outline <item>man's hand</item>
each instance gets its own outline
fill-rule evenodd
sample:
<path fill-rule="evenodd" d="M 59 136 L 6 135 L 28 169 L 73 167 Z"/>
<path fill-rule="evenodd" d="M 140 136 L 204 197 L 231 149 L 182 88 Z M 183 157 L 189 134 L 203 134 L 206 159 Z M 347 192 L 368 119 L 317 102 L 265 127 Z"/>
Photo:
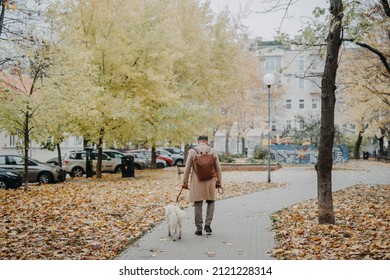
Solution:
<path fill-rule="evenodd" d="M 222 187 L 221 184 L 222 183 L 216 183 L 216 189 L 217 189 L 219 194 L 223 194 L 223 192 L 224 192 Z"/>

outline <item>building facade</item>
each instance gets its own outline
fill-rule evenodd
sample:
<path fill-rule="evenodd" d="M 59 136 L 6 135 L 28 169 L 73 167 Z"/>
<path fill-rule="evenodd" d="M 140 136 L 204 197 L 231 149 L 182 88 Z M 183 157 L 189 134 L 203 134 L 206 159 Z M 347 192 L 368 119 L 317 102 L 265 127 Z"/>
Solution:
<path fill-rule="evenodd" d="M 280 94 L 273 97 L 271 92 L 271 119 L 273 124 L 272 131 L 281 132 L 293 129 L 300 129 L 302 124 L 298 122 L 298 117 L 302 117 L 303 119 L 320 117 L 320 111 L 321 93 L 320 86 L 324 65 L 319 49 L 309 49 L 303 50 L 285 47 L 277 41 L 264 42 L 259 38 L 251 42 L 250 49 L 256 53 L 261 63 L 264 74 L 271 73 L 275 75 L 276 79 L 275 85 L 270 88 L 274 94 L 277 90 Z"/>
<path fill-rule="evenodd" d="M 4 132 L 0 132 L 0 154 L 20 154 L 21 152 L 20 146 L 21 144 L 17 136 L 8 134 Z M 47 149 L 42 148 L 40 143 L 32 141 L 30 144 L 29 157 L 40 161 L 44 162 L 50 159 L 58 156 L 57 150 L 51 151 Z M 79 150 L 84 148 L 83 137 L 67 136 L 60 146 L 62 155 L 69 151 L 75 150 Z"/>
<path fill-rule="evenodd" d="M 276 80 L 275 84 L 270 87 L 270 106 L 271 110 L 270 114 L 271 124 L 269 124 L 267 114 L 262 113 L 257 119 L 252 129 L 247 132 L 245 145 L 234 133 L 235 130 L 233 126 L 230 133 L 231 137 L 228 142 L 229 146 L 229 152 L 232 154 L 241 154 L 243 145 L 247 148 L 248 154 L 251 155 L 255 146 L 260 145 L 264 146 L 268 144 L 268 133 L 271 133 L 271 143 L 278 143 L 288 141 L 288 138 L 283 138 L 287 131 L 294 129 L 301 130 L 303 125 L 299 120 L 306 119 L 319 119 L 321 108 L 321 94 L 320 85 L 324 66 L 324 62 L 321 58 L 320 50 L 315 48 L 302 50 L 292 47 L 288 48 L 279 42 L 276 37 L 274 41 L 263 41 L 260 37 L 249 41 L 249 49 L 257 55 L 260 67 L 263 74 L 271 73 L 275 76 Z M 218 131 L 215 137 L 215 145 L 218 151 L 222 152 L 226 150 L 226 137 L 224 131 Z M 267 96 L 267 88 L 264 84 L 258 91 L 259 95 Z"/>

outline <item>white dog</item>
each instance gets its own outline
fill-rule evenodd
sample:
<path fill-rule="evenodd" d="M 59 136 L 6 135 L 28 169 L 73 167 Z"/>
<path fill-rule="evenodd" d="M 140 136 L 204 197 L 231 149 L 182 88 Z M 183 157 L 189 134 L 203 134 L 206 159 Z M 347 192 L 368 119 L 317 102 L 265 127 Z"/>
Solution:
<path fill-rule="evenodd" d="M 166 207 L 165 215 L 166 221 L 168 225 L 168 236 L 173 236 L 173 241 L 177 241 L 176 240 L 181 238 L 182 225 L 185 217 L 185 212 L 182 210 L 177 206 L 173 204 L 168 204 Z"/>

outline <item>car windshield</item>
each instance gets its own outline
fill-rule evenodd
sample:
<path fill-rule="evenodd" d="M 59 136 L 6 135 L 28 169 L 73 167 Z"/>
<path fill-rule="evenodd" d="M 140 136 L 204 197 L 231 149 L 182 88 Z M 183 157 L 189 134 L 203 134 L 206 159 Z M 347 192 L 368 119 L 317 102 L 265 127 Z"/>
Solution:
<path fill-rule="evenodd" d="M 134 153 L 130 153 L 130 155 L 138 158 L 144 158 L 145 160 L 146 156 L 144 154 Z"/>
<path fill-rule="evenodd" d="M 86 155 L 86 153 L 72 153 L 69 155 L 69 159 L 79 159 L 77 160 L 85 159 Z"/>
<path fill-rule="evenodd" d="M 116 158 L 120 159 L 120 158 L 124 157 L 124 154 L 122 154 L 118 152 L 105 152 L 106 154 L 112 158 Z"/>

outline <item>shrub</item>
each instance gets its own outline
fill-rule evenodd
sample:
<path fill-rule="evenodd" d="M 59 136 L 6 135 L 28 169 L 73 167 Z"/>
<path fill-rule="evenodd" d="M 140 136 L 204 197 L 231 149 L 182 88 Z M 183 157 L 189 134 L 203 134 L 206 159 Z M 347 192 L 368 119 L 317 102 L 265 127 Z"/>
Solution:
<path fill-rule="evenodd" d="M 231 155 L 227 154 L 221 154 L 223 155 L 219 155 L 219 161 L 223 163 L 234 163 L 235 161 L 235 160 Z"/>
<path fill-rule="evenodd" d="M 268 150 L 265 148 L 261 146 L 256 146 L 253 153 L 253 158 L 257 160 L 262 160 L 266 159 L 268 154 Z"/>

